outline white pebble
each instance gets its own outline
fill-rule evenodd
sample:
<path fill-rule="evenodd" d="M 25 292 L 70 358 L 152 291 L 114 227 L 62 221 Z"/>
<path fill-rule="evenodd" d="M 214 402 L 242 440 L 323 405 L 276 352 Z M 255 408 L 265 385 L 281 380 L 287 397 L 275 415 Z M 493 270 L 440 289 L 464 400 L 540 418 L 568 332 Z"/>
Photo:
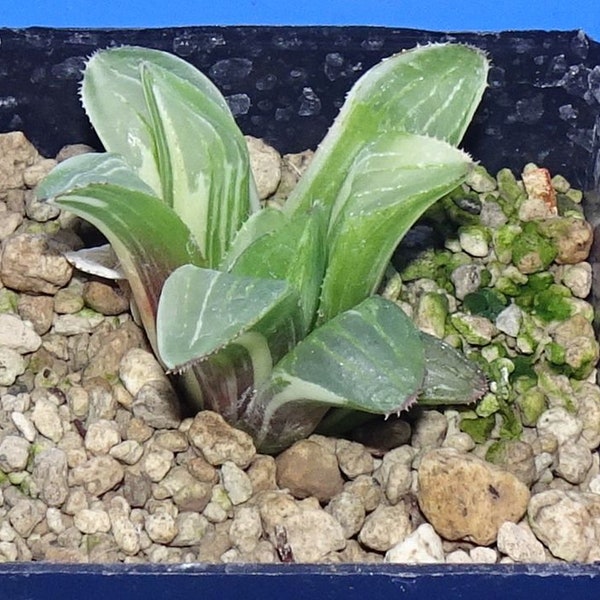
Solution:
<path fill-rule="evenodd" d="M 443 563 L 445 558 L 441 539 L 430 524 L 426 523 L 421 525 L 410 535 L 387 551 L 385 555 L 385 562 L 396 563 L 423 564 L 436 563 Z"/>
<path fill-rule="evenodd" d="M 24 354 L 36 351 L 42 345 L 42 339 L 34 330 L 31 323 L 23 321 L 19 316 L 9 313 L 0 313 L 0 346 L 10 348 L 14 350 L 20 354 Z"/>
<path fill-rule="evenodd" d="M 27 416 L 20 412 L 15 411 L 11 413 L 11 419 L 16 427 L 25 439 L 29 442 L 34 442 L 36 435 L 36 431 L 35 427 L 31 421 Z"/>
<path fill-rule="evenodd" d="M 520 329 L 523 315 L 521 309 L 515 304 L 510 304 L 497 315 L 495 324 L 499 331 L 516 338 Z"/>
<path fill-rule="evenodd" d="M 53 402 L 46 398 L 39 398 L 36 402 L 32 413 L 31 418 L 35 426 L 40 433 L 54 442 L 59 442 L 63 435 L 62 419 L 59 415 L 57 406 Z"/>
<path fill-rule="evenodd" d="M 233 505 L 238 505 L 248 500 L 252 495 L 253 490 L 251 481 L 246 473 L 231 461 L 226 461 L 221 467 L 221 474 L 223 486 L 227 493 Z"/>
<path fill-rule="evenodd" d="M 471 549 L 469 554 L 472 559 L 474 563 L 485 564 L 495 564 L 498 558 L 497 553 L 494 549 L 486 547 L 480 546 Z"/>
<path fill-rule="evenodd" d="M 74 519 L 73 521 L 76 528 L 84 534 L 92 534 L 100 532 L 108 532 L 111 526 L 108 514 L 104 510 L 90 509 L 83 509 L 74 515 Z"/>
<path fill-rule="evenodd" d="M 468 553 L 464 550 L 459 549 L 451 552 L 447 554 L 446 559 L 446 563 L 463 564 L 473 563 L 473 560 Z"/>
<path fill-rule="evenodd" d="M 0 386 L 9 386 L 13 384 L 18 376 L 24 373 L 26 365 L 25 361 L 17 351 L 11 348 L 5 347 L 0 347 Z"/>
<path fill-rule="evenodd" d="M 147 351 L 137 348 L 133 348 L 124 355 L 119 366 L 119 376 L 128 392 L 134 397 L 146 382 L 157 380 L 161 380 L 165 378 L 164 372 L 154 355 Z"/>
<path fill-rule="evenodd" d="M 9 542 L 0 542 L 0 556 L 6 559 L 1 562 L 13 562 L 17 561 L 18 557 L 18 550 L 16 544 Z"/>
<path fill-rule="evenodd" d="M 584 441 L 576 441 L 568 440 L 559 446 L 557 455 L 558 461 L 555 471 L 560 477 L 572 484 L 579 484 L 583 482 L 592 464 L 592 454 Z"/>
<path fill-rule="evenodd" d="M 559 444 L 562 444 L 568 440 L 577 440 L 583 430 L 583 424 L 567 410 L 562 407 L 558 406 L 546 410 L 539 418 L 536 425 L 538 435 L 551 434 L 558 440 Z"/>
<path fill-rule="evenodd" d="M 588 487 L 590 492 L 592 492 L 596 494 L 600 494 L 600 475 L 595 475 L 590 481 Z"/>
<path fill-rule="evenodd" d="M 126 440 L 110 448 L 109 454 L 121 462 L 130 465 L 137 463 L 141 458 L 145 449 L 140 443 L 134 440 Z"/>
<path fill-rule="evenodd" d="M 156 483 L 162 480 L 170 470 L 174 457 L 173 453 L 165 449 L 159 448 L 155 448 L 149 452 L 143 459 L 143 469 L 150 479 L 152 481 Z"/>
<path fill-rule="evenodd" d="M 245 506 L 238 509 L 232 521 L 229 536 L 233 544 L 242 552 L 251 552 L 256 546 L 262 534 L 262 525 L 259 510 L 255 507 L 249 507 Z"/>
<path fill-rule="evenodd" d="M 505 522 L 499 527 L 497 542 L 498 550 L 510 557 L 513 561 L 521 563 L 536 563 L 545 562 L 546 558 L 543 545 L 535 536 L 527 525 L 520 525 L 510 522 Z"/>
<path fill-rule="evenodd" d="M 489 244 L 483 235 L 478 231 L 474 231 L 467 229 L 459 232 L 459 239 L 461 247 L 465 252 L 475 257 L 486 257 L 489 252 Z"/>
<path fill-rule="evenodd" d="M 104 315 L 98 314 L 89 314 L 87 313 L 83 315 L 77 314 L 66 314 L 56 315 L 53 322 L 53 331 L 57 334 L 67 336 L 71 336 L 88 333 L 92 333 L 97 326 L 105 319 Z"/>
<path fill-rule="evenodd" d="M 66 528 L 64 516 L 58 507 L 49 507 L 46 512 L 46 522 L 49 528 L 53 533 L 58 534 L 62 533 Z"/>
<path fill-rule="evenodd" d="M 178 532 L 174 518 L 166 512 L 161 511 L 147 516 L 144 523 L 145 529 L 151 540 L 159 544 L 168 544 L 174 539 Z"/>
<path fill-rule="evenodd" d="M 17 532 L 13 528 L 7 521 L 3 521 L 0 525 L 0 542 L 10 542 L 14 541 L 17 536 Z"/>
<path fill-rule="evenodd" d="M 562 283 L 571 290 L 574 296 L 585 299 L 590 294 L 592 283 L 592 270 L 591 265 L 587 262 L 581 262 L 581 263 L 562 265 Z"/>
<path fill-rule="evenodd" d="M 129 518 L 125 511 L 112 508 L 109 513 L 113 534 L 116 542 L 119 547 L 126 555 L 131 556 L 137 554 L 140 550 L 140 540 L 136 528 Z"/>
<path fill-rule="evenodd" d="M 107 454 L 111 448 L 115 446 L 121 441 L 121 437 L 115 423 L 104 419 L 101 419 L 89 425 L 85 436 L 84 443 L 85 448 L 93 454 L 98 455 Z"/>
<path fill-rule="evenodd" d="M 30 444 L 27 440 L 15 435 L 7 435 L 0 443 L 0 468 L 4 473 L 22 471 L 26 468 L 29 457 Z"/>
<path fill-rule="evenodd" d="M 448 447 L 453 448 L 462 452 L 469 452 L 475 448 L 475 443 L 471 436 L 464 432 L 458 432 L 447 436 L 443 443 L 443 447 Z"/>

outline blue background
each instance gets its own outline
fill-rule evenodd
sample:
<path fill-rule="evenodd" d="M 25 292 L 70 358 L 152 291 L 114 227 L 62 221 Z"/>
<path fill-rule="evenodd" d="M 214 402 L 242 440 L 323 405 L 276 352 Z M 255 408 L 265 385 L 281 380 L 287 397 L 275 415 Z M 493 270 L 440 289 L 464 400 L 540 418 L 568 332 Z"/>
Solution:
<path fill-rule="evenodd" d="M 429 0 L 178 0 L 24 0 L 18 1 L 0 0 L 0 26 L 18 28 L 32 26 L 67 27 L 161 27 L 191 25 L 375 25 L 449 31 L 495 31 L 517 29 L 546 29 L 559 30 L 582 29 L 595 40 L 600 41 L 600 3 L 596 0 L 497 0 L 493 1 Z"/>

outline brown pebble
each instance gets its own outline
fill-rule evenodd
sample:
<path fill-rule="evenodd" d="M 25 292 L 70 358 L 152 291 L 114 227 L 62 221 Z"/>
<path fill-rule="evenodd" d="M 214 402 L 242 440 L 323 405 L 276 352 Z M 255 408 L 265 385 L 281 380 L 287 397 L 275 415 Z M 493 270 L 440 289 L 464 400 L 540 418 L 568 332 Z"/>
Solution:
<path fill-rule="evenodd" d="M 288 488 L 293 496 L 300 499 L 314 496 L 321 502 L 327 502 L 342 491 L 344 482 L 334 453 L 326 450 L 322 445 L 310 440 L 301 440 L 276 457 L 277 477 L 277 482 L 280 488 Z"/>
<path fill-rule="evenodd" d="M 506 521 L 517 522 L 525 513 L 530 495 L 529 489 L 514 475 L 473 455 L 460 452 L 449 447 L 430 451 L 423 458 L 420 464 L 418 478 L 419 487 L 418 500 L 422 511 L 437 533 L 449 540 L 461 540 L 471 541 L 481 545 L 489 545 L 495 541 L 500 525 Z"/>
<path fill-rule="evenodd" d="M 85 304 L 94 310 L 104 315 L 117 315 L 127 311 L 129 307 L 129 296 L 117 285 L 112 285 L 104 282 L 96 281 L 89 281 L 84 284 L 82 293 Z"/>

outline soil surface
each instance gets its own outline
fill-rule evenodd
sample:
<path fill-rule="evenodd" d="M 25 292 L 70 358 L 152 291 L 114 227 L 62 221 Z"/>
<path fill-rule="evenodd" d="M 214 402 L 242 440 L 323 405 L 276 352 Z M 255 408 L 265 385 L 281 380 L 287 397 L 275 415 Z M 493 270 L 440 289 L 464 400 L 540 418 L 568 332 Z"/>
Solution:
<path fill-rule="evenodd" d="M 453 343 L 488 365 L 491 389 L 477 407 L 414 409 L 398 418 L 379 421 L 343 440 L 314 434 L 276 456 L 258 455 L 249 436 L 229 426 L 214 412 L 185 415 L 172 388 L 130 312 L 128 294 L 122 285 L 75 269 L 64 253 L 81 248 L 91 231 L 77 219 L 35 199 L 33 188 L 58 161 L 89 148 L 71 145 L 53 159 L 43 158 L 19 132 L 0 136 L 0 561 L 121 562 L 331 562 L 464 563 L 596 561 L 600 559 L 600 480 L 597 448 L 600 444 L 600 389 L 596 383 L 597 344 L 591 326 L 593 310 L 587 301 L 592 273 L 587 260 L 592 232 L 579 213 L 580 194 L 559 177 L 551 181 L 558 208 L 539 198 L 533 187 L 504 173 L 495 178 L 479 173 L 463 196 L 444 206 L 477 216 L 477 221 L 464 221 L 428 263 L 418 251 L 414 262 L 395 261 L 399 276 L 391 278 L 383 293 L 401 303 L 422 328 Z M 264 201 L 282 202 L 309 159 L 310 153 L 282 156 L 249 138 L 257 182 Z M 539 245 L 517 256 L 515 236 L 508 241 L 492 232 L 507 231 L 518 221 L 518 235 L 531 231 L 554 244 L 550 260 Z M 510 192 L 519 199 L 518 215 L 505 215 Z M 544 228 L 560 221 L 562 234 Z M 447 310 L 439 321 L 439 298 Z M 516 369 L 525 369 L 523 378 L 512 376 Z M 530 293 L 527 303 L 514 300 Z"/>

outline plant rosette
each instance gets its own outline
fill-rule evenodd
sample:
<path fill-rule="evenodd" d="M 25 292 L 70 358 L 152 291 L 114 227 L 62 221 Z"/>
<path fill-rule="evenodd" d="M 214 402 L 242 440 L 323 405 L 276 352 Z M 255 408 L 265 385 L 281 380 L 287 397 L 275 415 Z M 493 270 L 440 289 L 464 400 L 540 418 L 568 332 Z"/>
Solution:
<path fill-rule="evenodd" d="M 453 44 L 435 44 L 396 54 L 372 68 L 357 82 L 305 173 L 282 206 L 260 205 L 245 142 L 222 95 L 204 75 L 182 60 L 164 52 L 131 46 L 97 52 L 87 63 L 82 84 L 82 103 L 107 152 L 73 157 L 59 164 L 37 189 L 38 197 L 88 220 L 104 234 L 118 258 L 119 268 L 130 287 L 136 311 L 158 360 L 174 375 L 181 394 L 196 407 L 217 411 L 233 425 L 251 434 L 257 447 L 270 453 L 279 451 L 321 427 L 340 434 L 378 415 L 396 414 L 418 402 L 425 404 L 469 404 L 482 397 L 488 386 L 480 367 L 444 341 L 419 329 L 397 303 L 377 294 L 395 248 L 418 218 L 435 203 L 462 184 L 475 167 L 470 157 L 457 147 L 484 93 L 489 65 L 484 53 L 474 48 Z"/>

